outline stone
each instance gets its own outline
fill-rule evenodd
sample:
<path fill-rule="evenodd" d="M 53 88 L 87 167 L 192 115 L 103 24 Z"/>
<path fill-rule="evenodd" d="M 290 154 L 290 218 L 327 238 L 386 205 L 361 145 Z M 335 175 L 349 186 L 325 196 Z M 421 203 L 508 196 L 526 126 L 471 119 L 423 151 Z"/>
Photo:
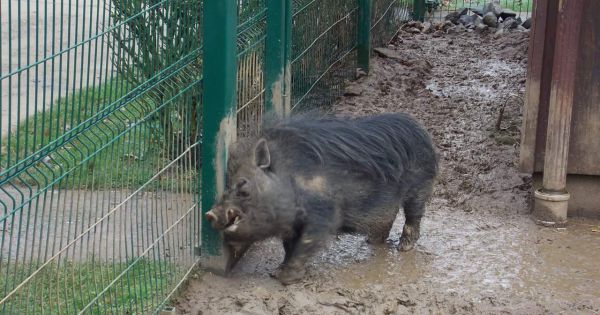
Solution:
<path fill-rule="evenodd" d="M 458 24 L 459 23 L 460 15 L 459 16 L 458 12 L 451 12 L 445 16 L 445 20 L 450 22 L 454 24 Z"/>
<path fill-rule="evenodd" d="M 462 10 L 458 11 L 452 12 L 446 15 L 445 20 L 448 21 L 452 22 L 454 24 L 458 24 L 461 17 L 465 15 L 469 12 L 469 9 L 467 8 L 463 8 Z"/>
<path fill-rule="evenodd" d="M 489 27 L 486 25 L 482 23 L 480 24 L 475 24 L 475 28 L 478 32 L 482 32 L 486 31 Z"/>
<path fill-rule="evenodd" d="M 482 17 L 484 15 L 483 8 L 472 8 L 469 10 L 475 14 Z"/>
<path fill-rule="evenodd" d="M 483 22 L 483 21 L 482 17 L 478 16 L 479 15 L 474 15 L 473 18 L 473 24 L 476 25 L 484 25 Z"/>
<path fill-rule="evenodd" d="M 345 87 L 344 94 L 346 96 L 358 96 L 362 95 L 364 89 L 362 88 L 360 84 L 352 84 Z"/>
<path fill-rule="evenodd" d="M 366 76 L 367 76 L 367 74 L 363 69 L 359 68 L 357 68 L 356 71 L 355 75 L 356 79 Z"/>
<path fill-rule="evenodd" d="M 431 27 L 432 26 L 430 22 L 424 22 L 422 23 L 422 27 L 421 31 L 424 33 L 428 33 L 430 31 Z"/>
<path fill-rule="evenodd" d="M 409 28 L 405 30 L 407 32 L 412 34 L 416 34 L 421 33 L 421 30 L 419 28 L 415 27 L 409 27 Z"/>
<path fill-rule="evenodd" d="M 515 11 L 508 9 L 502 9 L 502 11 L 499 16 L 504 20 L 510 17 L 511 18 L 516 18 L 517 14 Z"/>
<path fill-rule="evenodd" d="M 475 16 L 473 23 L 474 29 L 480 32 L 481 32 L 487 29 L 489 27 L 483 23 L 483 19 L 480 16 L 476 15 Z"/>
<path fill-rule="evenodd" d="M 459 23 L 465 26 L 466 27 L 473 25 L 476 16 L 478 15 L 464 15 L 459 18 Z"/>
<path fill-rule="evenodd" d="M 500 28 L 502 28 L 506 30 L 510 30 L 515 29 L 519 26 L 520 23 L 515 19 L 510 17 L 508 18 L 502 22 Z"/>
<path fill-rule="evenodd" d="M 466 30 L 465 26 L 461 25 L 463 24 L 459 24 L 455 26 L 451 28 L 450 28 L 446 31 L 448 34 L 452 34 L 461 33 L 465 32 Z"/>
<path fill-rule="evenodd" d="M 496 15 L 492 12 L 489 12 L 484 15 L 482 20 L 484 24 L 490 27 L 497 27 L 498 25 L 498 20 Z"/>
<path fill-rule="evenodd" d="M 406 26 L 409 27 L 413 27 L 420 28 L 422 27 L 422 23 L 419 21 L 410 21 L 408 22 L 407 22 Z"/>
<path fill-rule="evenodd" d="M 530 29 L 531 27 L 531 22 L 532 24 L 531 18 L 527 18 L 522 24 L 523 27 L 527 29 Z"/>
<path fill-rule="evenodd" d="M 444 21 L 446 22 L 439 23 L 435 26 L 436 30 L 446 31 L 446 30 L 454 25 L 451 21 Z"/>
<path fill-rule="evenodd" d="M 499 17 L 503 11 L 501 7 L 498 3 L 492 2 L 490 2 L 484 6 L 483 10 L 483 14 L 485 15 L 490 12 L 491 12 L 497 17 Z"/>
<path fill-rule="evenodd" d="M 402 55 L 400 55 L 397 51 L 387 48 L 382 47 L 378 47 L 373 50 L 381 56 L 381 57 L 393 59 L 403 59 Z"/>

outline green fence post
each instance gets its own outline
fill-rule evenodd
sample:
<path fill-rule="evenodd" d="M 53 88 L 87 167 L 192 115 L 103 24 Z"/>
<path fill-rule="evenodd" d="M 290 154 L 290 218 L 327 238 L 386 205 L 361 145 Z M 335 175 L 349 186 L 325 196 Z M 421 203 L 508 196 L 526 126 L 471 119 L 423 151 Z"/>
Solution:
<path fill-rule="evenodd" d="M 286 115 L 290 113 L 291 109 L 291 103 L 292 87 L 291 83 L 292 73 L 291 67 L 292 45 L 293 36 L 292 35 L 292 29 L 293 13 L 292 0 L 282 0 L 285 4 L 285 15 L 284 26 L 285 32 L 284 55 L 285 72 L 284 79 L 284 91 L 283 95 L 284 99 L 284 107 Z"/>
<path fill-rule="evenodd" d="M 284 102 L 284 85 L 286 65 L 285 60 L 286 31 L 285 27 L 286 15 L 286 1 L 276 0 L 268 0 L 267 5 L 267 17 L 265 75 L 265 111 L 271 112 L 272 111 L 280 117 L 285 115 Z"/>
<path fill-rule="evenodd" d="M 414 0 L 414 8 L 413 19 L 419 21 L 423 22 L 424 21 L 425 13 L 425 0 Z"/>
<path fill-rule="evenodd" d="M 358 42 L 357 51 L 358 62 L 358 66 L 364 71 L 368 73 L 369 71 L 370 58 L 371 44 L 371 14 L 372 0 L 359 0 Z"/>
<path fill-rule="evenodd" d="M 237 30 L 237 1 L 207 0 L 204 3 L 204 59 L 203 78 L 204 82 L 202 164 L 202 194 L 201 198 L 202 208 L 202 228 L 201 232 L 203 253 L 210 255 L 218 255 L 220 251 L 220 238 L 218 234 L 205 219 L 204 215 L 221 195 L 225 186 L 225 181 L 228 145 L 235 139 L 236 131 L 236 80 L 237 64 L 236 60 L 237 48 L 236 44 Z"/>

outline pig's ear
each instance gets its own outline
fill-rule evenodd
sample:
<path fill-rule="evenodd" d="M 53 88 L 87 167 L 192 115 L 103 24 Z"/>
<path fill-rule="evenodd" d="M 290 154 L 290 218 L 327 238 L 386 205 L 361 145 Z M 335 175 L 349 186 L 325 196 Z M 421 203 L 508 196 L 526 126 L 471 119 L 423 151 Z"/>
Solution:
<path fill-rule="evenodd" d="M 266 139 L 262 138 L 260 139 L 259 139 L 255 146 L 254 151 L 254 162 L 256 166 L 262 169 L 266 169 L 270 166 L 271 160 L 270 154 Z"/>

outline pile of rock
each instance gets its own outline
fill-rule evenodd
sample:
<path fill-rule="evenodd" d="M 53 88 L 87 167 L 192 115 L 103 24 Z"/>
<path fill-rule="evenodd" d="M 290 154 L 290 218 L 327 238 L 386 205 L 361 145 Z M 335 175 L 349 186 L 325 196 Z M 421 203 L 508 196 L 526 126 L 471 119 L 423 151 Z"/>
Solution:
<path fill-rule="evenodd" d="M 498 34 L 508 31 L 517 30 L 527 32 L 531 26 L 531 17 L 524 21 L 517 17 L 517 13 L 512 10 L 503 8 L 497 2 L 491 2 L 480 8 L 465 8 L 448 14 L 445 18 L 446 21 L 458 26 L 458 29 L 473 30 L 484 31 L 488 30 Z"/>

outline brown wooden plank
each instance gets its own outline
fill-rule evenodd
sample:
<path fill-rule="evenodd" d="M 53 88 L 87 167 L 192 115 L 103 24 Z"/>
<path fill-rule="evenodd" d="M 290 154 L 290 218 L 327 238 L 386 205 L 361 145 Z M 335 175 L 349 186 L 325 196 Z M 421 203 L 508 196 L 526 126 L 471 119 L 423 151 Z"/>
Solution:
<path fill-rule="evenodd" d="M 548 123 L 548 113 L 553 67 L 554 52 L 556 44 L 556 29 L 558 18 L 558 10 L 559 0 L 548 0 L 548 4 L 546 22 L 546 27 L 544 47 L 544 52 L 541 78 L 540 83 L 540 96 L 538 106 L 538 111 L 537 126 L 535 134 L 535 152 L 534 171 L 539 172 L 543 171 L 544 163 L 546 140 L 546 134 Z"/>
<path fill-rule="evenodd" d="M 535 150 L 536 137 L 538 124 L 538 116 L 540 97 L 540 89 L 541 85 L 546 32 L 548 4 L 549 0 L 534 1 L 533 8 L 531 33 L 529 42 L 528 59 L 528 65 L 522 127 L 521 132 L 520 157 L 520 162 L 519 167 L 522 172 L 532 173 L 534 168 Z"/>
<path fill-rule="evenodd" d="M 600 0 L 586 0 L 584 13 L 581 23 L 580 47 L 575 90 L 569 158 L 568 172 L 571 174 L 600 175 L 600 21 L 598 17 L 600 13 Z"/>

